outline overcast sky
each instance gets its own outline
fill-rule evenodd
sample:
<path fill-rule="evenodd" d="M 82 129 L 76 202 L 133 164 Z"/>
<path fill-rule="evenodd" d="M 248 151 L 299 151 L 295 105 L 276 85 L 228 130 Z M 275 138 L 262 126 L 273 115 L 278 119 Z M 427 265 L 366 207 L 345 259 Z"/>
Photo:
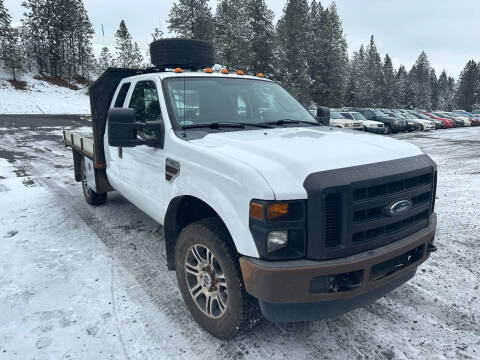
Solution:
<path fill-rule="evenodd" d="M 375 35 L 376 43 L 383 57 L 387 51 L 391 56 L 396 66 L 403 64 L 409 69 L 422 50 L 426 51 L 438 75 L 444 69 L 456 78 L 468 60 L 473 59 L 480 62 L 480 0 L 337 0 L 336 2 L 348 43 L 350 54 L 359 48 L 362 43 L 368 43 L 371 34 Z M 125 19 L 128 28 L 134 39 L 148 41 L 153 28 L 157 26 L 167 32 L 166 18 L 174 0 L 83 0 L 97 34 L 101 34 L 101 27 L 103 23 L 106 36 L 113 36 L 121 19 Z M 20 0 L 5 0 L 5 4 L 15 21 L 21 20 L 23 12 Z M 286 0 L 266 0 L 270 7 L 275 11 L 277 18 L 281 15 Z M 210 1 L 213 9 L 218 1 Z M 323 5 L 328 5 L 331 1 L 324 1 Z"/>

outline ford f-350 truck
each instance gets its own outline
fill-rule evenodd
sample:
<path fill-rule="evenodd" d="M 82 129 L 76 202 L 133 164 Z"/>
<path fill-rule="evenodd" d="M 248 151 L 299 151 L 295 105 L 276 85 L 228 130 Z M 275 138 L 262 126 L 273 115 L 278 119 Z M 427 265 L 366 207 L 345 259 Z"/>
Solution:
<path fill-rule="evenodd" d="M 388 138 L 325 126 L 320 123 L 329 117 L 329 109 L 319 108 L 316 119 L 292 96 L 278 84 L 261 75 L 247 76 L 242 72 L 212 71 L 213 49 L 210 44 L 191 40 L 160 40 L 151 44 L 152 63 L 157 67 L 145 70 L 109 69 L 90 87 L 93 134 L 85 135 L 64 131 L 63 140 L 73 151 L 75 179 L 81 183 L 86 200 L 90 205 L 100 205 L 107 201 L 107 192 L 116 191 L 160 224 L 163 229 L 168 268 L 175 271 L 185 304 L 195 320 L 217 338 L 229 338 L 256 323 L 261 317 L 278 322 L 303 321 L 337 316 L 374 301 L 412 278 L 418 267 L 435 249 L 436 216 L 434 212 L 437 171 L 435 163 L 412 144 Z"/>

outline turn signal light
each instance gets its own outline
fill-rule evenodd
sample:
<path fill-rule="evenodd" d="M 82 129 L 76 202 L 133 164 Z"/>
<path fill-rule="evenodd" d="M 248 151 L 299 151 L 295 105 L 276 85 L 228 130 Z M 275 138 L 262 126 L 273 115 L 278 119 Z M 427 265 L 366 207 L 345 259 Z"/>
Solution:
<path fill-rule="evenodd" d="M 257 77 L 264 78 L 265 77 L 263 73 L 259 73 L 258 72 Z"/>
<path fill-rule="evenodd" d="M 251 202 L 250 205 L 250 217 L 255 219 L 258 220 L 263 221 L 264 219 L 264 207 L 262 204 L 254 202 Z"/>
<path fill-rule="evenodd" d="M 228 69 L 225 68 L 221 70 L 221 73 L 224 74 L 229 74 L 229 73 Z"/>
<path fill-rule="evenodd" d="M 205 68 L 205 73 L 213 73 L 213 70 L 211 68 L 207 68 L 206 70 Z"/>
<path fill-rule="evenodd" d="M 180 68 L 176 68 L 175 71 L 175 73 L 183 73 L 183 70 Z"/>
<path fill-rule="evenodd" d="M 272 204 L 267 207 L 267 220 L 271 220 L 279 218 L 288 214 L 289 207 L 289 203 L 275 203 L 277 204 Z"/>

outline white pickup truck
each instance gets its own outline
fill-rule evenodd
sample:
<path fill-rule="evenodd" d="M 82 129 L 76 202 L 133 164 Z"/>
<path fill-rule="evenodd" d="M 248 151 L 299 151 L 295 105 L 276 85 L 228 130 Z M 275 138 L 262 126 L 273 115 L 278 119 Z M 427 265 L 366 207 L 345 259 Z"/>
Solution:
<path fill-rule="evenodd" d="M 436 249 L 433 243 L 436 227 L 434 208 L 437 172 L 435 163 L 414 145 L 393 139 L 338 129 L 320 124 L 329 120 L 329 109 L 320 108 L 315 119 L 300 103 L 278 84 L 259 75 L 247 76 L 242 73 L 215 72 L 207 67 L 213 63 L 213 50 L 209 44 L 190 40 L 161 40 L 151 44 L 152 61 L 157 67 L 149 70 L 108 69 L 90 89 L 93 133 L 88 136 L 64 131 L 63 142 L 73 150 L 75 178 L 82 183 L 86 201 L 93 205 L 104 204 L 110 191 L 116 191 L 163 226 L 168 269 L 175 270 L 183 299 L 194 319 L 216 337 L 228 338 L 253 325 L 263 316 L 268 320 L 280 322 L 313 320 L 336 316 L 376 300 L 413 277 L 418 267 Z"/>

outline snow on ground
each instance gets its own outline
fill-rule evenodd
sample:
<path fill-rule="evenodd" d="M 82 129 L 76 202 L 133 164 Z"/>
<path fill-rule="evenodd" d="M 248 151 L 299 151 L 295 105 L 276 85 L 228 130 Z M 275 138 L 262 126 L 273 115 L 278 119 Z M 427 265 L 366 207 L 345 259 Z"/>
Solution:
<path fill-rule="evenodd" d="M 90 105 L 89 98 L 87 94 L 87 88 L 83 86 L 78 90 L 74 90 L 64 87 L 54 85 L 45 81 L 34 79 L 33 74 L 24 74 L 19 77 L 19 80 L 27 82 L 28 90 L 17 90 L 5 79 L 11 79 L 11 75 L 0 70 L 0 114 L 90 114 Z"/>
<path fill-rule="evenodd" d="M 446 130 L 424 133 L 395 135 L 420 146 L 437 162 L 439 171 L 437 209 L 439 221 L 436 244 L 439 248 L 421 268 L 414 279 L 373 304 L 331 320 L 290 324 L 276 324 L 264 321 L 251 331 L 229 341 L 217 340 L 197 326 L 187 311 L 177 288 L 175 274 L 166 270 L 165 246 L 150 235 L 157 224 L 115 192 L 109 195 L 109 202 L 95 209 L 84 202 L 80 186 L 74 182 L 71 154 L 61 145 L 59 133 L 62 128 L 81 128 L 89 123 L 40 119 L 35 119 L 36 128 L 25 120 L 3 123 L 0 118 L 0 297 L 0 359 L 192 359 L 255 359 L 259 358 L 306 359 L 478 359 L 480 355 L 480 252 L 478 244 L 480 196 L 480 128 Z"/>

